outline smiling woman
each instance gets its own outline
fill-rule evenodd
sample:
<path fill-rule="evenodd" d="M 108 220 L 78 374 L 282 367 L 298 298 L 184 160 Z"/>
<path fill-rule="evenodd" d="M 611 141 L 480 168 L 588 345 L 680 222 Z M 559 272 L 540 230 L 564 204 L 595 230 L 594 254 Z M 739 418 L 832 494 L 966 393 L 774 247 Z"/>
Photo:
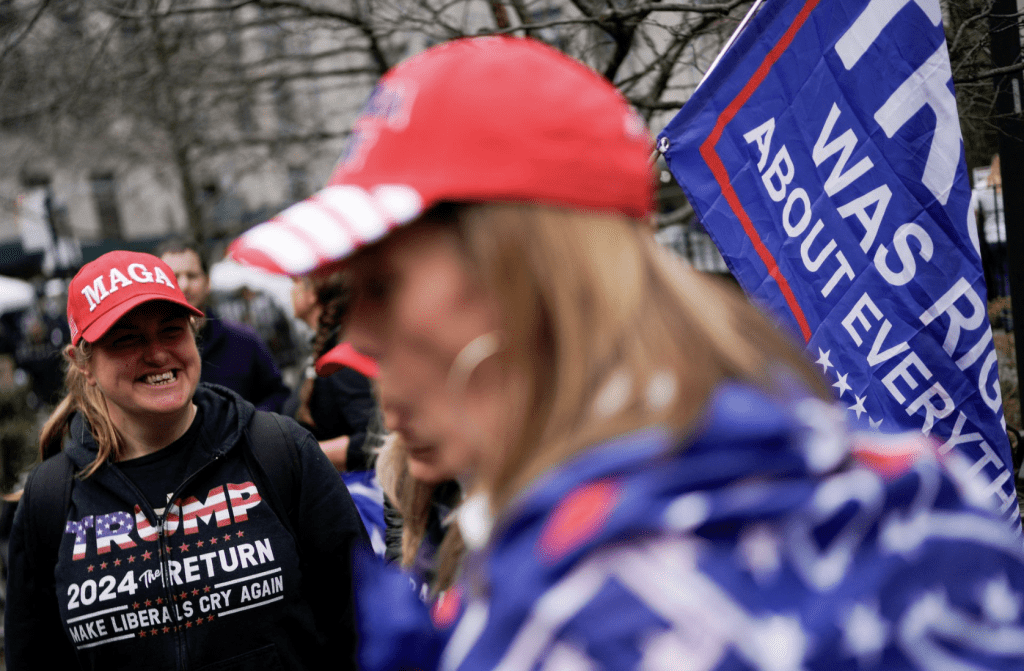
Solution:
<path fill-rule="evenodd" d="M 147 254 L 120 251 L 107 254 L 82 268 L 69 285 L 68 318 L 73 343 L 65 350 L 67 394 L 43 428 L 40 444 L 45 463 L 30 475 L 18 507 L 12 532 L 6 618 L 8 669 L 121 667 L 126 659 L 144 660 L 148 669 L 298 669 L 351 668 L 355 641 L 348 568 L 353 547 L 369 543 L 349 494 L 312 436 L 292 421 L 256 411 L 253 405 L 226 388 L 200 383 L 201 361 L 196 342 L 196 319 L 204 314 L 187 302 L 166 262 Z M 54 508 L 63 515 L 49 525 Z M 269 456 L 287 450 L 283 458 Z"/>
<path fill-rule="evenodd" d="M 176 304 L 154 300 L 134 308 L 114 324 L 107 333 L 93 344 L 91 357 L 79 364 L 74 348 L 69 354 L 80 369 L 88 385 L 96 387 L 106 401 L 107 412 L 125 440 L 123 459 L 143 456 L 163 447 L 162 443 L 184 434 L 194 416 L 195 407 L 191 400 L 199 381 L 200 361 L 189 312 Z"/>
<path fill-rule="evenodd" d="M 65 353 L 69 364 L 65 382 L 68 393 L 44 427 L 40 441 L 43 457 L 57 453 L 71 417 L 78 410 L 88 422 L 97 444 L 96 456 L 83 473 L 88 477 L 107 460 L 119 461 L 132 456 L 140 456 L 160 449 L 185 433 L 194 415 L 191 400 L 197 385 L 200 365 L 195 340 L 195 318 L 204 314 L 189 304 L 171 278 L 176 277 L 167 265 L 150 255 L 119 251 L 107 254 L 82 269 L 69 285 L 68 318 L 72 341 Z M 145 373 L 170 373 L 178 380 L 177 370 L 183 373 L 175 386 L 177 400 L 161 394 L 166 400 L 147 416 L 123 412 L 138 405 L 141 393 L 152 394 L 153 381 L 127 380 L 131 366 L 149 366 Z M 139 359 L 134 365 L 128 359 Z"/>

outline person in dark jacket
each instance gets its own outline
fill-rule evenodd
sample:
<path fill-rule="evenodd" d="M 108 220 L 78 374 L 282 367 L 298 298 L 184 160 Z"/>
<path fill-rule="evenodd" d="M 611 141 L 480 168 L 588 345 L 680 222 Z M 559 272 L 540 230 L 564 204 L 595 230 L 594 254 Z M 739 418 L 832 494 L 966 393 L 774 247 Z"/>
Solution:
<path fill-rule="evenodd" d="M 45 528 L 45 502 L 58 496 L 30 475 L 17 511 L 10 548 L 10 580 L 6 613 L 7 669 L 134 668 L 161 669 L 354 669 L 354 630 L 351 576 L 352 551 L 369 543 L 346 488 L 310 434 L 290 420 L 281 418 L 277 438 L 264 429 L 256 435 L 254 406 L 227 388 L 200 384 L 200 359 L 194 332 L 195 319 L 202 316 L 175 285 L 171 268 L 153 255 L 112 251 L 84 267 L 71 283 L 67 310 L 73 343 L 67 348 L 67 394 L 42 431 L 41 450 L 55 460 L 66 459 L 75 472 L 62 527 Z M 254 441 L 281 441 L 294 470 L 281 478 L 255 451 Z M 47 550 L 48 533 L 54 535 L 55 554 Z"/>
<path fill-rule="evenodd" d="M 245 325 L 221 319 L 210 306 L 210 281 L 207 263 L 199 248 L 177 240 L 170 240 L 158 247 L 158 254 L 174 271 L 179 285 L 190 304 L 205 313 L 205 320 L 199 334 L 199 344 L 202 361 L 201 381 L 227 387 L 255 405 L 259 409 L 278 412 L 288 397 L 289 391 L 269 349 L 254 330 Z"/>
<path fill-rule="evenodd" d="M 352 351 L 351 347 L 339 342 L 347 301 L 347 294 L 342 276 L 337 273 L 318 278 L 302 277 L 293 279 L 292 300 L 296 317 L 306 322 L 315 333 L 311 353 L 299 385 L 283 406 L 282 413 L 294 418 L 319 440 L 322 448 L 339 471 L 369 470 L 372 456 L 367 444 L 367 428 L 377 411 L 371 380 L 375 367 L 374 363 Z"/>
<path fill-rule="evenodd" d="M 306 364 L 303 378 L 282 411 L 310 430 L 346 484 L 367 529 L 375 552 L 383 557 L 386 531 L 383 494 L 371 467 L 383 430 L 371 381 L 376 374 L 376 362 L 355 352 L 348 343 L 341 342 L 348 294 L 343 275 L 335 273 L 315 278 L 295 278 L 292 293 L 295 314 L 315 330 L 312 352 Z"/>

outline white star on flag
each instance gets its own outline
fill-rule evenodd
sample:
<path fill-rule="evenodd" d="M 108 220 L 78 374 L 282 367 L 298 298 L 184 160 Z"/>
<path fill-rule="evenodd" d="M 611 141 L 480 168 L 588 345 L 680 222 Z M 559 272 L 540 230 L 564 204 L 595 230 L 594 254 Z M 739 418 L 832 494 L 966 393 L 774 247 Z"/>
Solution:
<path fill-rule="evenodd" d="M 853 405 L 848 407 L 848 410 L 851 410 L 857 413 L 857 418 L 860 419 L 861 415 L 866 412 L 866 407 L 865 409 L 864 404 L 866 397 L 857 396 L 855 393 L 856 403 Z"/>
<path fill-rule="evenodd" d="M 869 423 L 872 429 L 879 429 L 883 421 L 882 419 L 875 420 L 869 416 Z"/>
<path fill-rule="evenodd" d="M 846 391 L 853 389 L 847 382 L 848 374 L 843 374 L 837 376 L 838 381 L 831 386 L 835 387 L 839 389 L 839 397 L 842 398 Z"/>
<path fill-rule="evenodd" d="M 828 368 L 834 367 L 829 359 L 830 351 L 824 351 L 819 347 L 819 359 L 814 363 L 822 365 L 823 369 L 823 373 L 827 373 Z"/>

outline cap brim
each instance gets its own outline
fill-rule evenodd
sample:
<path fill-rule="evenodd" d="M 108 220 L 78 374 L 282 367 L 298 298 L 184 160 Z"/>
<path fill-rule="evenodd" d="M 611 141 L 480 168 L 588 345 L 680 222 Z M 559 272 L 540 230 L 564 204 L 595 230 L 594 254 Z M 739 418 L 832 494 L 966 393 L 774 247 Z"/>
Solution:
<path fill-rule="evenodd" d="M 425 201 L 416 190 L 402 185 L 380 185 L 369 191 L 355 185 L 335 185 L 326 188 L 285 210 L 273 219 L 254 227 L 235 240 L 229 247 L 229 256 L 240 263 L 261 268 L 276 274 L 300 276 L 345 259 L 361 247 L 379 240 L 395 228 L 418 217 L 424 211 Z"/>
<path fill-rule="evenodd" d="M 96 342 L 122 317 L 134 308 L 147 302 L 162 301 L 182 306 L 197 317 L 205 317 L 204 313 L 185 301 L 177 300 L 169 297 L 165 294 L 153 294 L 138 294 L 117 305 L 101 316 L 81 332 L 80 337 L 90 343 Z M 77 340 L 72 344 L 77 344 Z"/>

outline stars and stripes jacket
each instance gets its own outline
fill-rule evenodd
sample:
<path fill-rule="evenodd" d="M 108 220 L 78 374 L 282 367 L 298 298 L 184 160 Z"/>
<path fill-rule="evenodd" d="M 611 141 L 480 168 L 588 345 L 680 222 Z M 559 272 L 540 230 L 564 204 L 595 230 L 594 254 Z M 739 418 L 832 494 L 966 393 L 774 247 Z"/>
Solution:
<path fill-rule="evenodd" d="M 694 436 L 680 447 L 664 430 L 642 430 L 597 447 L 541 478 L 494 526 L 484 549 L 467 558 L 461 585 L 434 608 L 434 626 L 417 649 L 425 654 L 444 647 L 439 659 L 414 660 L 421 668 L 522 670 L 659 669 L 677 671 L 886 670 L 955 671 L 1024 669 L 1024 559 L 1021 537 L 994 513 L 978 507 L 986 498 L 952 452 L 944 454 L 925 436 L 865 436 L 844 434 L 841 411 L 813 399 L 781 403 L 748 388 L 732 385 L 719 389 Z"/>

